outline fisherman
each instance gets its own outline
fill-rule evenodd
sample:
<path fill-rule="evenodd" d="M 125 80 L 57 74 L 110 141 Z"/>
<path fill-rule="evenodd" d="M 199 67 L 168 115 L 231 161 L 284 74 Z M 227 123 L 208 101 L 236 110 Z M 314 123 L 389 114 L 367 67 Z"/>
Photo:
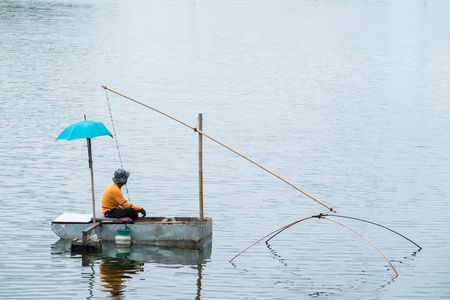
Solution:
<path fill-rule="evenodd" d="M 130 172 L 126 171 L 122 169 L 115 170 L 114 176 L 111 181 L 113 181 L 104 192 L 102 198 L 102 212 L 105 217 L 113 218 L 117 218 L 123 221 L 129 222 L 138 218 L 138 213 L 140 212 L 144 218 L 146 215 L 146 211 L 141 207 L 132 204 L 127 201 L 124 197 L 122 193 L 121 189 L 127 182 Z"/>

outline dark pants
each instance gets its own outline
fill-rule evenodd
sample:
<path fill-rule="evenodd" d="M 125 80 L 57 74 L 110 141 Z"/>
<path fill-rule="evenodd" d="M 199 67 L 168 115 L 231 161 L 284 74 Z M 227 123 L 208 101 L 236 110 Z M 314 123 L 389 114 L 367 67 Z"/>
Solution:
<path fill-rule="evenodd" d="M 128 217 L 134 220 L 136 220 L 138 217 L 138 212 L 136 211 L 132 208 L 126 208 L 124 209 L 121 208 L 117 209 L 112 209 L 106 212 L 105 213 L 105 217 L 112 218 L 119 218 Z"/>

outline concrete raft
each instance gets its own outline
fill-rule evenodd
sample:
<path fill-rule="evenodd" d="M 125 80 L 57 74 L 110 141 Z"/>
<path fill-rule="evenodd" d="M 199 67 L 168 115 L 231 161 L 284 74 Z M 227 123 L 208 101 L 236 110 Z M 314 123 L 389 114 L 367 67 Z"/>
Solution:
<path fill-rule="evenodd" d="M 212 238 L 212 218 L 206 218 L 202 220 L 192 217 L 174 217 L 174 219 L 163 217 L 151 217 L 139 218 L 132 223 L 125 223 L 117 219 L 103 217 L 99 213 L 100 218 L 96 218 L 100 225 L 96 230 L 97 237 L 105 241 L 114 241 L 118 229 L 130 228 L 130 234 L 131 238 L 140 244 L 147 245 L 161 246 L 183 248 L 189 249 L 202 248 L 205 243 L 209 242 Z M 92 224 L 92 214 L 86 214 L 64 213 L 52 221 L 52 230 L 62 239 L 67 240 L 71 240 L 82 237 L 82 231 Z"/>

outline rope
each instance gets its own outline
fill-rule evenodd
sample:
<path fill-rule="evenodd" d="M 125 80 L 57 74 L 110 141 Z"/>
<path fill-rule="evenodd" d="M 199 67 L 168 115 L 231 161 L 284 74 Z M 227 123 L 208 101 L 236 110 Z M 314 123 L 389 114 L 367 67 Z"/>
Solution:
<path fill-rule="evenodd" d="M 114 138 L 116 143 L 116 147 L 118 152 L 119 159 L 121 168 L 123 169 L 123 165 L 120 152 L 119 147 L 118 141 L 114 124 L 111 107 L 110 102 L 107 91 L 105 88 L 105 93 L 108 105 L 110 116 L 110 118 L 113 130 Z M 128 201 L 130 201 L 129 193 L 127 185 L 125 185 Z"/>

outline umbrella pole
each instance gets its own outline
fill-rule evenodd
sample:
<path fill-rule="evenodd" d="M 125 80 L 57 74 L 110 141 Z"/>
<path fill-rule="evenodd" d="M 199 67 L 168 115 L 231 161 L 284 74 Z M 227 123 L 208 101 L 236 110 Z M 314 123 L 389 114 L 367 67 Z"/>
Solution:
<path fill-rule="evenodd" d="M 93 167 L 92 156 L 91 143 L 91 139 L 89 138 L 87 138 L 87 142 L 89 159 L 89 166 L 91 174 L 91 187 L 92 197 L 93 215 L 93 222 L 96 223 L 95 207 L 95 203 L 94 184 L 94 180 Z"/>

